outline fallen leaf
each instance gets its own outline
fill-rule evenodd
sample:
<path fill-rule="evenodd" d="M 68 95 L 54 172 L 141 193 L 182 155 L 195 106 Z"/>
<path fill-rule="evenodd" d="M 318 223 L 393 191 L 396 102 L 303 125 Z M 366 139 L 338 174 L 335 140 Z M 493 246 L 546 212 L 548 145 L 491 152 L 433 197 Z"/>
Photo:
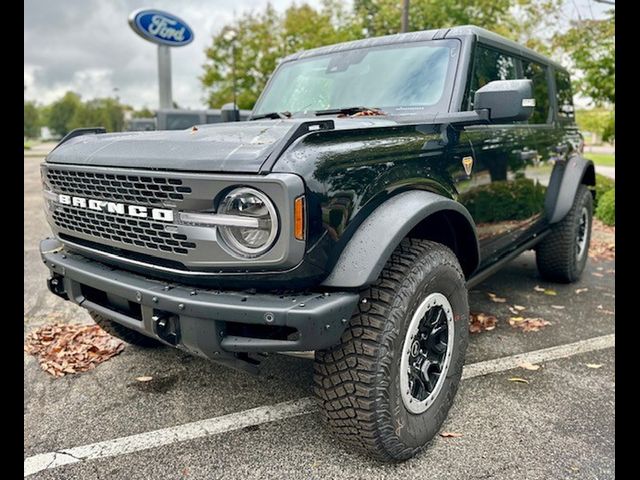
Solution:
<path fill-rule="evenodd" d="M 463 436 L 462 434 L 453 432 L 441 432 L 440 435 L 441 437 L 446 438 L 458 438 Z"/>
<path fill-rule="evenodd" d="M 24 349 L 25 352 L 36 357 L 42 369 L 57 378 L 69 374 L 82 372 L 93 369 L 99 364 L 120 353 L 124 348 L 124 342 L 111 336 L 97 325 L 70 324 L 60 323 L 49 323 L 27 333 Z"/>
<path fill-rule="evenodd" d="M 148 382 L 154 379 L 150 376 L 140 376 L 142 377 L 137 377 L 134 379 L 140 382 Z"/>
<path fill-rule="evenodd" d="M 523 362 L 519 364 L 518 363 L 518 367 L 528 370 L 535 371 L 539 370 L 542 367 L 539 365 L 534 364 L 527 362 Z"/>
<path fill-rule="evenodd" d="M 555 290 L 549 289 L 545 289 L 544 292 L 544 294 L 554 296 L 558 295 L 557 294 L 557 292 Z"/>
<path fill-rule="evenodd" d="M 604 275 L 604 274 L 597 272 L 592 272 L 592 275 L 598 277 L 603 277 Z"/>
<path fill-rule="evenodd" d="M 527 380 L 519 377 L 512 377 L 507 380 L 514 382 L 527 384 L 531 383 Z"/>
<path fill-rule="evenodd" d="M 552 308 L 557 309 L 564 309 L 565 307 L 566 306 L 558 305 L 551 305 Z"/>
<path fill-rule="evenodd" d="M 585 364 L 588 368 L 597 369 L 601 368 L 604 365 L 600 364 L 594 364 L 589 363 Z"/>
<path fill-rule="evenodd" d="M 487 292 L 491 300 L 492 301 L 496 303 L 504 303 L 506 302 L 506 298 L 499 297 L 493 293 L 489 292 Z"/>
<path fill-rule="evenodd" d="M 471 319 L 470 323 L 469 328 L 470 333 L 478 333 L 484 331 L 489 331 L 495 329 L 497 321 L 497 319 L 495 316 L 477 312 L 470 312 Z"/>
<path fill-rule="evenodd" d="M 575 293 L 578 294 L 588 291 L 588 288 L 579 288 L 575 290 Z"/>
<path fill-rule="evenodd" d="M 538 331 L 548 325 L 551 325 L 551 323 L 541 318 L 531 318 L 515 317 L 511 317 L 508 322 L 512 327 L 521 329 L 525 332 Z"/>
<path fill-rule="evenodd" d="M 540 292 L 544 292 L 545 290 L 545 289 L 537 285 L 534 288 L 534 290 Z"/>
<path fill-rule="evenodd" d="M 525 310 L 526 308 L 526 307 L 518 305 L 514 305 L 514 308 L 519 311 Z"/>

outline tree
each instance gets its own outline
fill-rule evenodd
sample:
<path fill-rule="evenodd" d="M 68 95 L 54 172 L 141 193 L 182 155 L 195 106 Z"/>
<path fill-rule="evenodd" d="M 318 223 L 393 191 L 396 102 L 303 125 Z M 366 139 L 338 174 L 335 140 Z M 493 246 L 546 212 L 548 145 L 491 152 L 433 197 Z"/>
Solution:
<path fill-rule="evenodd" d="M 450 27 L 471 24 L 488 29 L 499 34 L 526 44 L 532 47 L 539 46 L 536 34 L 543 24 L 550 23 L 561 7 L 563 0 L 411 0 L 409 8 L 409 31 L 415 31 Z M 364 33 L 367 37 L 399 33 L 401 22 L 401 2 L 397 0 L 354 0 L 354 9 L 357 17 L 361 19 Z"/>
<path fill-rule="evenodd" d="M 141 109 L 140 110 L 136 110 L 132 113 L 133 118 L 153 118 L 155 117 L 155 113 L 153 112 L 145 106 Z"/>
<path fill-rule="evenodd" d="M 613 139 L 613 126 L 614 114 L 611 110 L 603 108 L 593 108 L 595 109 L 584 110 L 580 109 L 575 111 L 576 122 L 580 130 L 584 132 L 592 132 L 605 141 L 609 141 Z"/>
<path fill-rule="evenodd" d="M 269 3 L 262 13 L 246 13 L 230 25 L 225 26 L 219 34 L 213 37 L 211 45 L 206 51 L 207 61 L 203 67 L 205 72 L 200 79 L 204 87 L 208 89 L 207 104 L 214 109 L 233 100 L 233 75 L 232 71 L 235 56 L 235 70 L 237 89 L 237 103 L 240 108 L 251 109 L 280 58 L 301 49 L 311 48 L 358 38 L 357 26 L 338 0 L 325 0 L 322 8 L 318 11 L 306 4 L 290 6 L 283 14 L 279 14 Z"/>
<path fill-rule="evenodd" d="M 24 102 L 24 137 L 29 138 L 38 138 L 40 135 L 40 124 L 39 111 L 37 107 L 34 102 Z"/>
<path fill-rule="evenodd" d="M 102 98 L 88 101 L 76 108 L 74 115 L 69 124 L 70 129 L 86 127 L 95 127 L 102 126 L 109 132 L 113 132 L 122 131 L 124 124 L 124 107 L 118 100 L 111 98 Z"/>
<path fill-rule="evenodd" d="M 596 105 L 608 104 L 615 105 L 615 10 L 610 10 L 606 19 L 597 20 L 589 19 L 582 19 L 572 22 L 571 28 L 563 33 L 556 34 L 553 39 L 554 46 L 561 51 L 569 55 L 575 67 L 581 74 L 575 81 L 578 92 L 592 99 Z"/>
<path fill-rule="evenodd" d="M 77 109 L 81 107 L 82 103 L 79 95 L 73 92 L 68 91 L 62 98 L 51 105 L 48 116 L 48 127 L 55 133 L 62 136 L 66 135 L 71 129 L 70 125 L 72 120 L 75 115 Z"/>

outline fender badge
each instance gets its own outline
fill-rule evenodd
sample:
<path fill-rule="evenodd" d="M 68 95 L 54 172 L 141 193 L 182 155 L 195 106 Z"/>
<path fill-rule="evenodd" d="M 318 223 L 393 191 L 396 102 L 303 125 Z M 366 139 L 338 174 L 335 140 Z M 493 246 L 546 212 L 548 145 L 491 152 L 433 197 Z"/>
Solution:
<path fill-rule="evenodd" d="M 470 175 L 472 170 L 474 159 L 473 161 L 473 157 L 469 156 L 465 156 L 464 158 L 463 156 L 462 162 L 466 175 Z"/>

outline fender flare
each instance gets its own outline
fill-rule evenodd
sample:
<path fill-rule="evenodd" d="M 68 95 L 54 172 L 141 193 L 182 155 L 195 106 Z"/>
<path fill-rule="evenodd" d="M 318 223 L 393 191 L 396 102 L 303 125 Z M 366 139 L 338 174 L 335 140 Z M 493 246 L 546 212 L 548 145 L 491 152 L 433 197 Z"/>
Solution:
<path fill-rule="evenodd" d="M 479 263 L 479 246 L 475 224 L 470 214 L 464 206 L 454 200 L 431 192 L 414 190 L 398 194 L 378 206 L 358 228 L 341 253 L 332 271 L 321 285 L 326 287 L 347 288 L 358 288 L 372 283 L 377 279 L 392 253 L 404 238 L 421 222 L 437 212 L 448 211 L 460 217 L 472 233 L 475 249 L 472 253 L 472 265 L 466 273 L 471 273 Z"/>
<path fill-rule="evenodd" d="M 547 196 L 545 203 L 545 213 L 551 225 L 562 220 L 572 207 L 576 193 L 580 184 L 586 184 L 591 186 L 595 186 L 595 168 L 593 162 L 584 158 L 579 155 L 574 155 L 567 160 L 564 168 L 554 170 L 548 187 L 550 192 Z"/>

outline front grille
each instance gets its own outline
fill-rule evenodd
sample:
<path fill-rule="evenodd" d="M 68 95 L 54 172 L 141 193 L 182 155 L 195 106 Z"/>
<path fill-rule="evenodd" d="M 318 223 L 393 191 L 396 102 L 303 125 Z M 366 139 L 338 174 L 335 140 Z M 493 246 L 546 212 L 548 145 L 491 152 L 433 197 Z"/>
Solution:
<path fill-rule="evenodd" d="M 68 170 L 49 168 L 46 172 L 47 180 L 54 192 L 92 198 L 157 206 L 162 205 L 164 201 L 182 200 L 192 192 L 192 188 L 183 185 L 182 179 L 151 176 L 116 174 Z"/>
<path fill-rule="evenodd" d="M 188 254 L 192 249 L 196 248 L 196 244 L 187 240 L 187 235 L 165 231 L 166 224 L 140 219 L 119 216 L 101 212 L 93 212 L 66 206 L 60 206 L 52 212 L 53 221 L 59 228 L 109 240 L 125 245 L 133 245 L 141 247 L 184 255 Z"/>

